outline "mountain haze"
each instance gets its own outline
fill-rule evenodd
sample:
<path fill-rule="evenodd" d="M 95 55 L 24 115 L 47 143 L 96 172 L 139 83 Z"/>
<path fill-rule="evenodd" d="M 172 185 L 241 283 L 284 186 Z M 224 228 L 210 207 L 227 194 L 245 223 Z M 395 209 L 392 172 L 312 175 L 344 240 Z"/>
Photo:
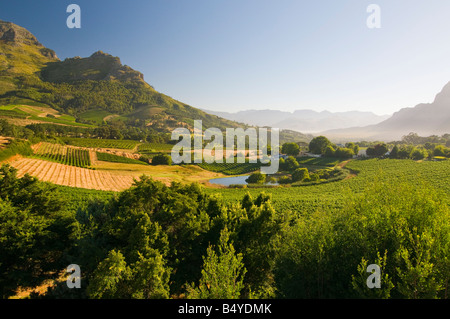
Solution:
<path fill-rule="evenodd" d="M 450 133 L 450 82 L 444 86 L 441 92 L 436 95 L 435 100 L 431 103 L 423 103 L 411 108 L 404 108 L 393 114 L 393 116 L 378 124 L 362 127 L 355 127 L 337 130 L 327 130 L 320 133 L 334 139 L 343 140 L 357 139 L 376 140 L 397 140 L 412 132 L 416 133 L 422 136 L 439 135 Z"/>
<path fill-rule="evenodd" d="M 231 120 L 240 122 L 251 125 L 276 127 L 282 129 L 287 129 L 307 133 L 316 133 L 328 129 L 334 129 L 351 127 L 356 125 L 361 126 L 376 124 L 388 118 L 389 115 L 380 116 L 370 112 L 351 111 L 347 112 L 338 112 L 334 113 L 327 111 L 318 112 L 313 110 L 298 110 L 290 112 L 266 109 L 268 110 L 251 110 L 241 111 L 234 113 L 207 111 L 206 112 Z"/>

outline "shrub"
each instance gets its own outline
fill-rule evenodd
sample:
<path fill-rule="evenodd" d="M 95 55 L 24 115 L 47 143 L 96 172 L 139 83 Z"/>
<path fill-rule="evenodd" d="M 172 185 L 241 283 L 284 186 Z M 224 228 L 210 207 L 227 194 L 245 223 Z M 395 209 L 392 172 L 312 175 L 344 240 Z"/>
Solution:
<path fill-rule="evenodd" d="M 307 168 L 297 168 L 292 175 L 292 181 L 295 182 L 302 181 L 308 178 L 309 178 L 309 173 Z"/>
<path fill-rule="evenodd" d="M 284 154 L 292 156 L 297 156 L 300 152 L 300 148 L 298 144 L 293 142 L 289 142 L 291 143 L 285 143 L 283 144 L 281 149 L 281 153 Z"/>
<path fill-rule="evenodd" d="M 326 137 L 322 136 L 318 136 L 311 140 L 309 147 L 310 152 L 314 154 L 324 154 L 325 150 L 326 150 L 327 146 L 331 145 L 331 143 Z"/>
<path fill-rule="evenodd" d="M 334 156 L 338 158 L 345 159 L 352 158 L 354 154 L 354 152 L 352 149 L 346 148 L 337 148 L 335 152 Z"/>
<path fill-rule="evenodd" d="M 326 157 L 334 157 L 335 155 L 335 149 L 330 145 L 328 145 L 325 150 L 324 155 Z"/>
<path fill-rule="evenodd" d="M 168 155 L 162 154 L 158 154 L 152 158 L 152 165 L 170 165 L 172 164 L 172 160 L 170 156 Z"/>
<path fill-rule="evenodd" d="M 252 184 L 262 184 L 265 182 L 266 178 L 267 177 L 263 174 L 258 172 L 251 174 L 246 180 L 247 183 Z"/>

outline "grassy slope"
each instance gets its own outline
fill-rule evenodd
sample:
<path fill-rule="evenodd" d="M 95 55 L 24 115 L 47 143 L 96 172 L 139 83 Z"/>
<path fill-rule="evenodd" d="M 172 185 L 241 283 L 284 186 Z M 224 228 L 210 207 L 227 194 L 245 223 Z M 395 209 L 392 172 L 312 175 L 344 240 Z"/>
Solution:
<path fill-rule="evenodd" d="M 44 106 L 20 105 L 0 105 L 0 117 L 9 118 L 16 118 L 27 119 L 34 122 L 45 123 L 50 123 L 70 126 L 83 127 L 95 127 L 92 125 L 80 123 L 77 123 L 75 117 L 65 114 L 60 114 L 59 112 L 52 108 Z M 51 115 L 53 117 L 48 117 L 47 114 Z"/>

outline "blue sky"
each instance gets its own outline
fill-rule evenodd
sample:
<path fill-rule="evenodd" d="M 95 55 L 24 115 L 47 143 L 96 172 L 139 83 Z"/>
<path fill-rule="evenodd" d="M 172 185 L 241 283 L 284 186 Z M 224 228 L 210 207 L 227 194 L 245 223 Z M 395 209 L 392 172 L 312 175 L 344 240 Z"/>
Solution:
<path fill-rule="evenodd" d="M 219 111 L 236 111 L 248 109 L 275 109 L 287 111 L 306 109 L 337 111 L 359 110 L 388 115 L 402 108 L 432 102 L 435 96 L 450 79 L 450 1 L 436 0 L 419 1 L 405 0 L 314 0 L 155 0 L 94 0 L 55 0 L 35 1 L 15 0 L 0 2 L 0 19 L 13 22 L 27 28 L 46 46 L 54 50 L 61 59 L 76 56 L 86 57 L 99 50 L 121 57 L 122 62 L 143 73 L 146 81 L 163 93 L 195 107 Z M 365 10 L 371 2 L 381 7 L 381 29 L 369 29 L 365 23 L 369 14 Z M 73 2 L 81 7 L 81 29 L 68 29 L 66 8 Z"/>

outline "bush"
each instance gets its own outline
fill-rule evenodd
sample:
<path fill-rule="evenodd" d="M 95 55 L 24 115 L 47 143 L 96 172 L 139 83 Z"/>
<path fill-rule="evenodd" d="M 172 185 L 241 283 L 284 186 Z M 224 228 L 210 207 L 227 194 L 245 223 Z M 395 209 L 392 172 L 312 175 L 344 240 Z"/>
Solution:
<path fill-rule="evenodd" d="M 428 156 L 428 152 L 426 150 L 416 149 L 412 152 L 411 157 L 412 159 L 417 160 L 421 160 L 427 157 Z"/>
<path fill-rule="evenodd" d="M 292 175 L 292 181 L 295 182 L 302 181 L 308 178 L 309 178 L 309 173 L 307 168 L 297 168 Z"/>
<path fill-rule="evenodd" d="M 266 179 L 266 175 L 262 174 L 258 172 L 250 175 L 246 180 L 247 183 L 252 184 L 262 184 L 264 183 Z"/>
<path fill-rule="evenodd" d="M 382 144 L 378 144 L 373 147 L 371 147 L 367 148 L 366 154 L 369 156 L 379 157 L 385 155 L 389 150 L 386 144 L 384 143 L 380 143 Z"/>
<path fill-rule="evenodd" d="M 335 157 L 335 149 L 330 145 L 328 145 L 325 150 L 324 155 L 326 157 Z"/>
<path fill-rule="evenodd" d="M 277 181 L 278 181 L 279 184 L 287 184 L 291 183 L 291 179 L 287 176 L 282 176 L 280 177 L 279 177 Z"/>
<path fill-rule="evenodd" d="M 312 139 L 309 145 L 309 149 L 311 153 L 316 154 L 324 154 L 325 150 L 326 150 L 327 146 L 331 145 L 331 143 L 327 138 L 323 136 L 320 136 L 313 139 Z"/>
<path fill-rule="evenodd" d="M 172 164 L 172 160 L 170 156 L 168 155 L 162 154 L 158 154 L 152 158 L 152 165 L 170 165 Z"/>
<path fill-rule="evenodd" d="M 291 143 L 285 143 L 283 144 L 281 149 L 281 153 L 284 154 L 292 156 L 296 156 L 300 153 L 300 149 L 299 145 L 293 142 L 289 142 Z"/>
<path fill-rule="evenodd" d="M 293 171 L 299 167 L 299 163 L 297 161 L 294 157 L 290 156 L 284 161 L 280 161 L 280 166 L 281 170 L 292 171 Z"/>
<path fill-rule="evenodd" d="M 337 149 L 335 152 L 334 156 L 338 158 L 344 159 L 348 159 L 353 157 L 354 153 L 355 152 L 351 149 L 347 148 L 337 148 Z"/>

